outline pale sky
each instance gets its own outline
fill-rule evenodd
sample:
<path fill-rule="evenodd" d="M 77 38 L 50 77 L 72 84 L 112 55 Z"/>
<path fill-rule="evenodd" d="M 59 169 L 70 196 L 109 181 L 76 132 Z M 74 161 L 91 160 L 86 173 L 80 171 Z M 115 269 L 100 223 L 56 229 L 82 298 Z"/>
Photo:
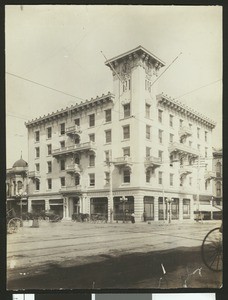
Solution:
<path fill-rule="evenodd" d="M 5 23 L 6 37 L 6 72 L 14 74 L 83 99 L 90 99 L 112 90 L 112 74 L 109 68 L 104 65 L 105 60 L 100 51 L 102 51 L 108 59 L 141 45 L 165 62 L 167 66 L 182 52 L 179 57 L 158 81 L 158 93 L 162 92 L 184 103 L 217 122 L 213 137 L 213 147 L 221 147 L 222 143 L 222 8 L 218 6 L 146 6 L 83 5 L 37 5 L 21 6 L 7 5 L 6 10 L 6 19 Z M 24 160 L 27 160 L 27 132 L 24 122 L 82 101 L 80 100 L 39 86 L 6 73 L 7 168 L 11 166 L 19 158 L 22 150 Z"/>

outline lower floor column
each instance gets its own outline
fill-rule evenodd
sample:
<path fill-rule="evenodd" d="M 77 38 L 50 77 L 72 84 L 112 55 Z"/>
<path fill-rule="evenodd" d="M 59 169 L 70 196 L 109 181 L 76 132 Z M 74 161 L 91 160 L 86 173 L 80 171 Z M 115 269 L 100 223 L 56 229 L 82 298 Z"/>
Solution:
<path fill-rule="evenodd" d="M 32 200 L 28 199 L 28 212 L 32 212 Z"/>
<path fill-rule="evenodd" d="M 179 220 L 182 221 L 183 219 L 183 198 L 180 198 L 179 201 Z"/>
<path fill-rule="evenodd" d="M 45 199 L 45 209 L 46 211 L 50 210 L 49 199 Z"/>
<path fill-rule="evenodd" d="M 190 219 L 193 220 L 194 220 L 194 200 L 192 197 L 190 200 Z"/>
<path fill-rule="evenodd" d="M 159 211 L 158 202 L 158 196 L 154 197 L 154 221 L 158 221 L 158 216 L 159 214 L 158 209 Z"/>
<path fill-rule="evenodd" d="M 134 198 L 134 207 L 135 221 L 137 222 L 141 222 L 143 219 L 144 205 L 143 201 L 144 195 L 135 195 Z"/>

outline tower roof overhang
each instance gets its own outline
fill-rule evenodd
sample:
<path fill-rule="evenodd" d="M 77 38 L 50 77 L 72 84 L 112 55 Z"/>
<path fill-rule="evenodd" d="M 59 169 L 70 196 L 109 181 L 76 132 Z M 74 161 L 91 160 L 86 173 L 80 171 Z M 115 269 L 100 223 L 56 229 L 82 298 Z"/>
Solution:
<path fill-rule="evenodd" d="M 127 58 L 131 59 L 138 56 L 144 56 L 154 64 L 158 64 L 161 67 L 165 66 L 165 65 L 164 61 L 163 61 L 140 45 L 140 46 L 137 47 L 129 51 L 115 57 L 111 59 L 107 60 L 106 59 L 105 65 L 110 66 L 110 64 L 117 63 Z"/>

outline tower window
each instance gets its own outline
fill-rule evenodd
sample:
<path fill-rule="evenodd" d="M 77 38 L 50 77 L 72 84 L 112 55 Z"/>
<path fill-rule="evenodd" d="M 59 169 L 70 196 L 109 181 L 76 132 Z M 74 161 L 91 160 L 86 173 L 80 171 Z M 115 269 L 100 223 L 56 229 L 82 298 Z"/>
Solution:
<path fill-rule="evenodd" d="M 123 126 L 123 138 L 125 139 L 129 139 L 130 137 L 130 125 L 125 125 L 127 126 Z"/>
<path fill-rule="evenodd" d="M 123 105 L 124 114 L 124 118 L 126 118 L 130 116 L 130 103 Z"/>
<path fill-rule="evenodd" d="M 152 107 L 148 104 L 145 104 L 145 116 L 146 118 L 150 118 L 150 107 Z"/>
<path fill-rule="evenodd" d="M 111 138 L 111 130 L 106 130 L 105 133 L 105 142 L 107 143 L 111 143 L 112 139 Z"/>

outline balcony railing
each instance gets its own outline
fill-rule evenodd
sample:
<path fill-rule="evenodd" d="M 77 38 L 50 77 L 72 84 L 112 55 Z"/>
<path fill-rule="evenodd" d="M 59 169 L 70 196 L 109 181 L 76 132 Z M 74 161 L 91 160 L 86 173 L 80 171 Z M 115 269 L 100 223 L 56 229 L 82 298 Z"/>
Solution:
<path fill-rule="evenodd" d="M 29 171 L 28 174 L 28 178 L 33 178 L 40 177 L 40 172 L 34 171 Z"/>
<path fill-rule="evenodd" d="M 195 157 L 197 157 L 201 154 L 200 153 L 198 150 L 191 147 L 183 144 L 181 143 L 173 142 L 175 143 L 170 143 L 170 145 L 169 149 L 170 153 L 175 152 L 183 153 L 185 154 L 189 154 Z"/>
<path fill-rule="evenodd" d="M 96 148 L 96 146 L 94 142 L 90 141 L 91 142 L 82 143 L 64 147 L 56 149 L 53 149 L 52 154 L 54 156 L 64 155 L 65 154 L 79 152 L 84 151 L 95 150 Z"/>
<path fill-rule="evenodd" d="M 148 167 L 156 168 L 161 166 L 162 164 L 162 159 L 160 157 L 148 156 L 149 157 L 145 157 L 145 166 Z"/>
<path fill-rule="evenodd" d="M 179 170 L 180 176 L 184 176 L 189 174 L 192 173 L 192 167 L 185 166 L 181 166 Z"/>
<path fill-rule="evenodd" d="M 122 156 L 124 157 L 119 157 L 114 159 L 114 162 L 113 162 L 115 166 L 124 166 L 133 164 L 131 162 L 131 157 L 127 156 Z"/>
<path fill-rule="evenodd" d="M 80 126 L 76 125 L 74 125 L 70 127 L 67 127 L 65 131 L 67 135 L 72 135 L 79 134 L 81 133 L 81 129 Z"/>
<path fill-rule="evenodd" d="M 81 169 L 79 165 L 75 163 L 76 164 L 70 164 L 66 166 L 66 172 L 71 173 L 80 173 L 81 171 Z"/>
<path fill-rule="evenodd" d="M 185 137 L 190 136 L 192 135 L 192 131 L 191 128 L 187 127 L 188 126 L 184 126 L 179 129 L 179 133 L 180 137 L 187 136 Z"/>
<path fill-rule="evenodd" d="M 205 171 L 204 177 L 206 180 L 210 180 L 214 178 L 216 178 L 216 172 L 212 171 Z"/>
<path fill-rule="evenodd" d="M 81 185 L 66 185 L 68 186 L 64 186 L 60 188 L 60 192 L 80 192 L 82 189 Z"/>

